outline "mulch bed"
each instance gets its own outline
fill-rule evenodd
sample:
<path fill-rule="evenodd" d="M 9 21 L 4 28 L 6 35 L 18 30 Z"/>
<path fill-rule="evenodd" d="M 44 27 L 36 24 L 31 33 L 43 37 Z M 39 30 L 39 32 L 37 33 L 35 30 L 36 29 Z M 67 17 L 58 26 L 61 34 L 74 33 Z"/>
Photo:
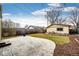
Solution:
<path fill-rule="evenodd" d="M 71 41 L 69 44 L 61 45 L 57 45 L 55 51 L 54 52 L 54 56 L 79 56 L 79 43 L 78 43 L 73 39 L 77 38 L 79 41 L 79 35 L 69 35 L 69 37 Z"/>

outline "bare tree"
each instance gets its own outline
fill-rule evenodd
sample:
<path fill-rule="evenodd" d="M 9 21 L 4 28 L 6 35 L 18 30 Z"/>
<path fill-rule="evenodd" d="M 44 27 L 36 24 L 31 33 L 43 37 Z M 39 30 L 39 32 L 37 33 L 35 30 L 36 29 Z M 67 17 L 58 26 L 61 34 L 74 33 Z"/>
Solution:
<path fill-rule="evenodd" d="M 70 15 L 71 22 L 74 26 L 76 32 L 77 32 L 79 24 L 79 8 L 75 8 L 75 9 L 70 11 L 71 17 Z"/>
<path fill-rule="evenodd" d="M 28 29 L 29 26 L 27 25 L 26 24 L 25 29 Z"/>
<path fill-rule="evenodd" d="M 12 36 L 16 35 L 16 30 L 17 32 L 18 28 L 20 28 L 20 27 L 19 23 L 16 23 L 10 20 L 3 20 L 2 23 L 2 35 L 5 36 Z"/>
<path fill-rule="evenodd" d="M 57 24 L 62 24 L 66 22 L 67 17 L 63 17 L 65 18 L 61 17 L 57 19 L 59 20 L 56 21 Z"/>
<path fill-rule="evenodd" d="M 48 26 L 50 24 L 58 23 L 57 24 L 61 23 L 65 21 L 65 19 L 64 19 L 61 17 L 60 17 L 62 14 L 62 9 L 55 9 L 57 10 L 53 9 L 51 11 L 47 11 L 47 16 L 46 14 L 47 22 Z M 48 25 L 48 23 L 49 23 L 49 24 Z"/>

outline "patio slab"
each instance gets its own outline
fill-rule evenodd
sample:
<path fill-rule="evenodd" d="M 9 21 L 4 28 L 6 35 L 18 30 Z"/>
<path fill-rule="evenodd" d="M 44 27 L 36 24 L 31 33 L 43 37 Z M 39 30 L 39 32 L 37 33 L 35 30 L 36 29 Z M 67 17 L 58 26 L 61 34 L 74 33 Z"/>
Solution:
<path fill-rule="evenodd" d="M 0 51 L 3 53 L 0 55 L 7 56 L 52 56 L 54 52 L 55 47 L 56 47 L 55 43 L 49 40 L 45 39 L 39 38 L 28 36 L 22 37 L 24 36 L 21 36 L 17 37 L 3 40 L 6 42 L 11 42 L 11 45 L 3 48 L 0 48 Z"/>

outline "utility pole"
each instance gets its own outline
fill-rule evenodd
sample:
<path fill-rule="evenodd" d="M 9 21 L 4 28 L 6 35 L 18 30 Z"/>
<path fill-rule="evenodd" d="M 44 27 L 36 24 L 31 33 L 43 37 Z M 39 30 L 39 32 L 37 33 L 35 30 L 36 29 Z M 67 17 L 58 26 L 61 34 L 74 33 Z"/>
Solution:
<path fill-rule="evenodd" d="M 2 16 L 2 5 L 0 3 L 0 41 L 1 39 L 1 29 L 3 28 L 1 28 Z"/>

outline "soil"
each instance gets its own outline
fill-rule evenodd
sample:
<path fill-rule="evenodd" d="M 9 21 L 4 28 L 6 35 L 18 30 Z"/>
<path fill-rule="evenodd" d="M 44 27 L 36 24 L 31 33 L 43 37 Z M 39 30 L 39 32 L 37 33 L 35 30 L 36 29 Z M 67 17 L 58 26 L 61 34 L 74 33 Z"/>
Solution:
<path fill-rule="evenodd" d="M 79 35 L 69 35 L 70 41 L 72 41 L 68 44 L 62 45 L 57 45 L 55 51 L 54 52 L 54 56 L 79 56 L 79 43 L 75 41 L 75 37 L 78 41 L 79 39 Z"/>

